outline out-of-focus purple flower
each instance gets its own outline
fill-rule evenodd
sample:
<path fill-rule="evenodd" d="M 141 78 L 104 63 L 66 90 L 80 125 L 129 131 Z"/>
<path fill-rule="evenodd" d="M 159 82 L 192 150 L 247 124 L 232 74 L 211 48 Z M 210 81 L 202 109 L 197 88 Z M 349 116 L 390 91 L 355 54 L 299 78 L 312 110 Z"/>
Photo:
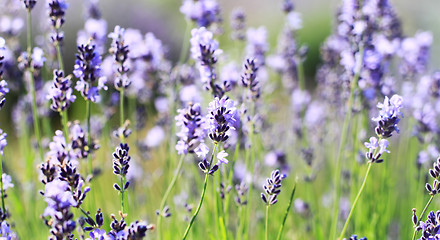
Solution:
<path fill-rule="evenodd" d="M 186 18 L 190 19 L 195 22 L 196 22 L 199 27 L 209 27 L 211 24 L 216 23 L 221 21 L 220 15 L 220 8 L 216 0 L 185 0 L 180 8 L 180 12 L 184 14 Z"/>
<path fill-rule="evenodd" d="M 2 131 L 4 130 L 0 129 L 0 155 L 4 155 L 4 151 L 3 151 L 7 144 L 7 139 L 6 141 L 7 134 Z"/>
<path fill-rule="evenodd" d="M 402 40 L 400 50 L 398 53 L 402 59 L 403 63 L 400 66 L 400 70 L 403 75 L 408 74 L 411 76 L 422 72 L 425 70 L 429 59 L 429 50 L 431 46 L 433 39 L 432 33 L 428 32 L 419 32 L 412 38 L 406 38 Z"/>
<path fill-rule="evenodd" d="M 246 16 L 243 9 L 239 8 L 237 8 L 232 11 L 230 18 L 230 23 L 232 31 L 233 30 L 231 34 L 231 39 L 243 41 L 246 37 L 245 32 L 246 25 L 245 20 L 246 20 Z"/>
<path fill-rule="evenodd" d="M 101 54 L 103 53 L 105 45 L 107 38 L 107 21 L 103 19 L 88 18 L 85 23 L 84 30 L 80 30 L 78 33 L 77 40 L 77 45 L 86 45 L 90 40 L 91 39 L 95 42 L 97 51 Z"/>
<path fill-rule="evenodd" d="M 149 148 L 154 148 L 159 147 L 165 138 L 165 133 L 162 127 L 158 126 L 154 126 L 153 128 L 149 130 L 144 140 L 144 144 Z"/>
<path fill-rule="evenodd" d="M 219 163 L 226 164 L 228 164 L 229 161 L 225 158 L 228 157 L 229 154 L 223 150 L 218 153 L 217 154 L 217 158 Z"/>
<path fill-rule="evenodd" d="M 119 91 L 122 88 L 126 89 L 131 83 L 130 79 L 127 77 L 127 73 L 129 70 L 127 63 L 129 50 L 129 46 L 125 42 L 125 29 L 117 25 L 114 30 L 107 36 L 112 39 L 112 43 L 109 51 L 113 56 L 115 65 L 116 63 L 116 68 L 115 75 L 116 75 L 114 83 L 115 88 Z"/>
<path fill-rule="evenodd" d="M 12 180 L 11 176 L 5 173 L 2 174 L 3 191 L 5 191 L 9 188 L 13 188 L 14 186 L 13 182 L 12 184 Z"/>
<path fill-rule="evenodd" d="M 265 27 L 261 27 L 257 28 L 250 28 L 248 29 L 246 34 L 247 38 L 246 54 L 248 58 L 254 58 L 256 62 L 256 66 L 259 67 L 265 64 L 265 55 L 268 50 L 269 47 L 267 41 L 267 31 Z"/>

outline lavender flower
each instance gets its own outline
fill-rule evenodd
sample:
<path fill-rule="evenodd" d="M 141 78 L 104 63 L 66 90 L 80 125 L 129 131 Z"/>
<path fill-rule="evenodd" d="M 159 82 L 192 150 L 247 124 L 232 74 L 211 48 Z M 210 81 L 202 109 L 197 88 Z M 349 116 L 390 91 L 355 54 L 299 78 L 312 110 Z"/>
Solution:
<path fill-rule="evenodd" d="M 4 39 L 0 37 L 0 109 L 3 107 L 6 99 L 5 96 L 9 91 L 8 85 L 6 81 L 4 80 L 3 79 L 3 69 L 4 61 L 5 57 L 3 51 L 1 51 L 5 49 L 5 41 Z"/>
<path fill-rule="evenodd" d="M 267 184 L 263 185 L 263 187 L 265 191 L 265 193 L 261 193 L 261 198 L 263 202 L 267 205 L 273 205 L 277 203 L 277 197 L 281 191 L 281 181 L 287 176 L 280 174 L 279 170 L 273 170 L 270 177 L 266 179 Z"/>
<path fill-rule="evenodd" d="M 7 135 L 8 134 L 4 133 L 2 129 L 0 129 L 0 155 L 4 156 L 4 151 L 2 150 L 6 147 L 7 143 L 6 139 Z"/>
<path fill-rule="evenodd" d="M 175 118 L 176 122 L 176 126 L 180 127 L 180 131 L 176 135 L 180 138 L 176 146 L 176 150 L 178 151 L 178 154 L 182 154 L 193 153 L 198 146 L 203 143 L 206 136 L 207 132 L 203 127 L 206 121 L 204 117 L 201 112 L 201 108 L 199 104 L 195 103 L 196 104 L 189 104 L 186 108 L 178 110 L 178 114 Z M 198 155 L 202 152 L 206 152 L 206 145 L 204 145 L 205 148 L 200 148 Z"/>
<path fill-rule="evenodd" d="M 222 52 L 217 41 L 213 39 L 213 34 L 207 30 L 204 26 L 198 29 L 194 29 L 191 31 L 192 37 L 190 40 L 191 44 L 191 55 L 194 60 L 198 63 L 199 67 L 200 74 L 201 80 L 207 90 L 211 90 L 214 96 L 219 96 L 220 98 L 223 94 L 221 87 L 214 83 L 217 78 L 215 71 L 215 65 L 218 59 L 218 57 Z"/>
<path fill-rule="evenodd" d="M 387 152 L 387 153 L 391 152 L 386 149 L 388 145 L 388 140 L 384 139 L 381 139 L 379 143 L 376 137 L 371 137 L 370 140 L 370 142 L 365 142 L 364 144 L 369 150 L 366 155 L 367 159 L 371 160 L 372 162 L 376 162 L 378 163 L 383 162 L 383 159 L 378 159 L 382 156 L 383 152 Z M 379 149 L 377 152 L 376 149 L 379 148 Z"/>
<path fill-rule="evenodd" d="M 246 51 L 247 57 L 255 59 L 255 60 L 257 67 L 263 66 L 265 63 L 265 55 L 268 50 L 267 37 L 267 32 L 266 28 L 262 27 L 258 27 L 260 28 L 252 28 L 248 29 L 246 34 L 247 38 L 246 37 L 247 41 Z"/>
<path fill-rule="evenodd" d="M 218 153 L 217 154 L 218 163 L 221 164 L 228 164 L 228 160 L 225 158 L 228 157 L 229 154 L 223 150 Z"/>
<path fill-rule="evenodd" d="M 384 138 L 388 138 L 391 137 L 394 131 L 399 132 L 397 125 L 403 115 L 400 111 L 403 105 L 403 98 L 398 95 L 393 95 L 391 98 L 385 97 L 384 103 L 378 103 L 377 107 L 380 109 L 379 116 L 372 119 L 378 123 L 378 125 L 375 130 L 377 135 Z"/>
<path fill-rule="evenodd" d="M 25 8 L 29 11 L 31 11 L 34 7 L 35 6 L 37 1 L 35 0 L 23 0 L 23 2 L 25 6 Z"/>
<path fill-rule="evenodd" d="M 116 149 L 114 153 L 113 154 L 113 173 L 116 175 L 120 175 L 123 180 L 126 176 L 128 172 L 129 164 L 131 158 L 128 154 L 129 148 L 128 144 L 123 144 L 121 143 Z M 125 182 L 123 181 L 122 186 L 117 183 L 113 185 L 115 189 L 123 194 L 123 192 L 125 192 L 129 185 L 129 181 Z"/>
<path fill-rule="evenodd" d="M 241 182 L 240 184 L 235 185 L 235 188 L 237 192 L 237 195 L 234 200 L 235 200 L 236 204 L 240 206 L 244 205 L 247 205 L 247 200 L 246 198 L 249 187 L 247 186 L 245 182 Z"/>
<path fill-rule="evenodd" d="M 361 237 L 363 238 L 358 239 L 357 235 L 353 235 L 347 240 L 367 240 L 367 238 L 365 237 Z"/>
<path fill-rule="evenodd" d="M 73 93 L 71 86 L 70 77 L 64 77 L 64 72 L 60 70 L 54 70 L 54 79 L 50 89 L 46 98 L 52 100 L 50 107 L 53 111 L 61 112 L 65 110 L 75 101 L 76 97 Z"/>
<path fill-rule="evenodd" d="M 51 227 L 50 233 L 57 239 L 63 239 L 66 237 L 70 237 L 72 232 L 75 230 L 76 224 L 73 218 L 75 216 L 70 211 L 70 207 L 75 207 L 77 203 L 74 198 L 70 190 L 69 184 L 65 181 L 59 180 L 55 180 L 46 184 L 44 196 L 46 201 L 48 205 L 44 212 L 43 216 L 52 218 L 51 220 L 46 222 L 47 225 Z"/>
<path fill-rule="evenodd" d="M 207 126 L 209 129 L 209 136 L 215 143 L 226 142 L 229 137 L 228 133 L 229 129 L 235 129 L 234 124 L 238 121 L 235 117 L 236 113 L 236 109 L 234 101 L 226 97 L 223 97 L 220 99 L 216 97 L 211 103 L 210 101 L 208 109 L 209 113 L 206 117 L 208 122 Z"/>
<path fill-rule="evenodd" d="M 220 9 L 218 4 L 216 0 L 185 0 L 180 8 L 180 12 L 184 14 L 187 18 L 197 23 L 198 27 L 209 27 L 211 24 L 221 22 L 220 13 Z"/>
<path fill-rule="evenodd" d="M 38 47 L 34 47 L 33 50 L 32 54 L 30 58 L 29 57 L 27 52 L 22 52 L 19 58 L 18 59 L 19 64 L 18 65 L 19 69 L 24 70 L 32 67 L 33 69 L 38 71 L 39 70 L 43 67 L 46 60 L 45 56 L 44 58 L 44 53 L 42 49 Z"/>
<path fill-rule="evenodd" d="M 64 37 L 64 33 L 59 30 L 64 23 L 65 21 L 65 11 L 66 11 L 68 7 L 68 3 L 64 0 L 47 0 L 48 8 L 48 12 L 53 30 L 52 34 L 51 35 L 51 41 L 55 44 L 59 44 L 63 42 Z"/>
<path fill-rule="evenodd" d="M 435 240 L 439 239 L 440 235 L 440 211 L 435 212 L 431 210 L 428 214 L 426 222 L 420 221 L 420 225 L 416 227 L 415 231 L 422 231 L 422 236 L 417 240 Z"/>
<path fill-rule="evenodd" d="M 432 168 L 430 169 L 429 170 L 429 175 L 434 179 L 432 185 L 428 183 L 426 183 L 425 187 L 429 194 L 433 196 L 439 193 L 440 189 L 440 184 L 438 180 L 438 179 L 440 175 L 440 156 L 434 163 Z"/>
<path fill-rule="evenodd" d="M 128 55 L 129 51 L 129 46 L 125 42 L 125 29 L 120 27 L 121 26 L 116 26 L 113 32 L 107 36 L 112 39 L 111 47 L 109 51 L 113 56 L 114 60 L 117 65 L 117 69 L 116 78 L 114 84 L 115 88 L 120 91 L 121 88 L 127 89 L 131 82 L 126 73 L 130 70 L 127 66 Z"/>
<path fill-rule="evenodd" d="M 254 59 L 250 58 L 249 57 L 246 61 L 244 65 L 243 72 L 241 77 L 242 83 L 244 87 L 249 89 L 249 91 L 246 97 L 253 100 L 258 99 L 260 96 L 260 90 L 259 81 L 256 79 L 257 75 L 258 67 L 257 67 Z"/>
<path fill-rule="evenodd" d="M 111 217 L 113 219 L 110 225 L 111 229 L 108 234 L 108 239 L 112 240 L 125 239 L 144 239 L 145 236 L 147 231 L 152 229 L 153 227 L 142 222 L 138 221 L 132 222 L 128 228 L 127 230 L 127 224 L 124 219 L 123 216 L 119 222 L 113 214 Z"/>
<path fill-rule="evenodd" d="M 99 90 L 103 89 L 106 90 L 105 82 L 105 78 L 101 78 L 101 57 L 96 50 L 96 45 L 88 43 L 90 44 L 82 45 L 78 46 L 78 54 L 76 55 L 76 59 L 73 73 L 79 80 L 76 84 L 75 89 L 81 92 L 81 94 L 86 100 L 94 102 L 100 102 Z M 98 81 L 98 87 L 93 85 Z"/>

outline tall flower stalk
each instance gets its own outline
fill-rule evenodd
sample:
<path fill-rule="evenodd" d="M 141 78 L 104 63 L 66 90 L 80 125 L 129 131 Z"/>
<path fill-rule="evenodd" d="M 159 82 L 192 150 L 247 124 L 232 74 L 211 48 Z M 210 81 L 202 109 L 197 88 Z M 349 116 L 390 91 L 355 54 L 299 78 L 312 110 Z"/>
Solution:
<path fill-rule="evenodd" d="M 40 125 L 37 110 L 34 74 L 34 68 L 32 64 L 28 64 L 27 69 L 29 73 L 30 83 L 30 89 L 32 97 L 32 110 L 34 129 L 37 140 L 38 148 L 40 159 L 44 159 L 44 156 L 41 141 L 41 136 Z M 35 5 L 36 1 L 29 0 L 29 1 L 25 0 L 24 3 L 27 10 L 27 59 L 29 63 L 31 58 L 32 52 L 32 27 L 31 12 Z"/>
<path fill-rule="evenodd" d="M 358 192 L 352 205 L 346 221 L 343 228 L 341 233 L 338 239 L 343 239 L 349 223 L 355 208 L 366 185 L 371 168 L 374 163 L 379 163 L 383 162 L 382 155 L 385 152 L 389 152 L 387 149 L 389 142 L 385 139 L 392 136 L 393 132 L 399 132 L 397 125 L 403 116 L 401 112 L 402 105 L 403 99 L 398 95 L 393 95 L 389 100 L 387 96 L 382 104 L 380 103 L 376 106 L 380 109 L 379 116 L 372 119 L 374 121 L 378 123 L 375 129 L 376 134 L 378 138 L 374 137 L 370 137 L 370 142 L 366 142 L 365 145 L 369 150 L 366 154 L 366 157 L 368 161 L 368 165 L 364 179 L 362 184 Z"/>

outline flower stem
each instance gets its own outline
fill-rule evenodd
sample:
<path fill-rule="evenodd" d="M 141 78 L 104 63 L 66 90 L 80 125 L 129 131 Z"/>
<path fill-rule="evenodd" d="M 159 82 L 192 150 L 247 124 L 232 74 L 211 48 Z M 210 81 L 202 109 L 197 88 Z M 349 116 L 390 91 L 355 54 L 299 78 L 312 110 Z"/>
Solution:
<path fill-rule="evenodd" d="M 342 231 L 338 239 L 341 240 L 343 239 L 345 233 L 348 226 L 348 224 L 352 216 L 354 210 L 356 206 L 361 194 L 363 191 L 367 181 L 371 168 L 373 163 L 369 161 L 368 166 L 364 179 L 364 180 L 357 194 L 352 206 L 349 214 L 345 223 Z"/>
<path fill-rule="evenodd" d="M 87 130 L 87 142 L 88 152 L 87 156 L 88 160 L 88 166 L 91 176 L 93 176 L 93 167 L 91 155 L 92 151 L 91 138 L 91 128 L 90 124 L 91 112 L 91 101 L 87 100 L 86 101 L 86 112 Z"/>
<path fill-rule="evenodd" d="M 124 118 L 124 88 L 123 86 L 120 90 L 120 127 L 122 128 L 124 124 L 125 119 Z M 125 143 L 125 137 L 123 133 L 121 134 L 120 135 L 120 139 L 122 143 Z"/>
<path fill-rule="evenodd" d="M 6 214 L 5 202 L 4 197 L 5 193 L 4 195 L 3 180 L 3 165 L 4 155 L 1 156 L 0 165 L 0 187 L 1 201 L 2 213 L 5 214 Z"/>
<path fill-rule="evenodd" d="M 209 173 L 208 175 L 209 170 L 208 170 L 205 175 L 205 178 L 202 192 L 200 200 L 198 205 L 186 229 L 182 238 L 182 240 L 184 240 L 186 239 L 193 224 L 200 210 L 206 193 L 206 188 L 207 188 Z M 214 143 L 214 146 L 210 161 L 210 166 L 212 166 L 212 164 L 216 150 L 217 150 L 217 143 Z"/>
<path fill-rule="evenodd" d="M 418 223 L 415 227 L 413 235 L 412 240 L 415 240 L 416 238 L 416 236 L 418 232 L 416 229 L 416 228 L 423 217 L 428 208 L 432 201 L 434 197 L 434 195 L 431 195 L 431 196 L 424 208 L 418 219 Z"/>
<path fill-rule="evenodd" d="M 296 181 L 291 192 L 290 198 L 287 209 L 286 210 L 283 220 L 282 225 L 281 225 L 278 233 L 277 240 L 280 240 L 282 235 L 283 230 L 287 219 L 287 217 L 290 211 L 291 205 L 292 207 L 293 199 L 295 194 L 296 188 Z"/>
<path fill-rule="evenodd" d="M 37 109 L 35 87 L 33 72 L 33 67 L 29 65 L 28 69 L 30 78 L 30 88 L 32 96 L 32 109 L 33 119 L 34 129 L 37 140 L 38 147 L 41 160 L 44 160 L 44 156 L 41 141 L 40 126 L 37 111 Z M 32 37 L 31 16 L 31 9 L 28 9 L 27 12 L 28 27 L 27 30 L 27 52 L 29 61 L 29 63 L 31 58 L 32 52 Z M 29 166 L 27 167 L 31 167 L 33 166 Z"/>
<path fill-rule="evenodd" d="M 185 156 L 186 155 L 182 154 L 179 161 L 176 171 L 173 178 L 164 195 L 160 204 L 159 210 L 160 212 L 158 215 L 157 224 L 158 239 L 160 240 L 161 238 L 161 222 L 162 216 L 161 211 L 164 209 L 166 202 L 167 199 L 177 180 L 180 175 L 181 170 L 183 163 L 183 161 Z"/>
<path fill-rule="evenodd" d="M 342 153 L 343 149 L 345 149 L 345 145 L 347 141 L 348 130 L 349 126 L 352 116 L 352 109 L 354 102 L 354 95 L 360 75 L 360 72 L 362 68 L 364 51 L 364 50 L 361 44 L 359 51 L 360 53 L 360 60 L 356 68 L 356 72 L 351 82 L 350 97 L 349 95 L 347 110 L 346 114 L 342 128 L 341 134 L 337 156 L 336 162 L 336 166 L 334 174 L 335 178 L 334 185 L 335 183 L 335 192 L 333 208 L 333 212 L 332 216 L 333 216 L 331 227 L 330 236 L 334 240 L 336 236 L 338 218 L 339 200 L 341 192 L 340 180 L 342 164 L 341 165 Z"/>
<path fill-rule="evenodd" d="M 265 240 L 268 240 L 268 225 L 269 213 L 269 209 L 270 205 L 268 204 L 266 207 L 266 213 L 265 228 Z"/>

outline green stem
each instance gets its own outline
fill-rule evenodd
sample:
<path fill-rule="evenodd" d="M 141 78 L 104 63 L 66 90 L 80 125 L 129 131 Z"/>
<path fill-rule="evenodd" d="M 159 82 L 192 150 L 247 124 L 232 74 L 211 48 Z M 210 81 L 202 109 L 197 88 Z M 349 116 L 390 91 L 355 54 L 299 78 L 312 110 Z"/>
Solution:
<path fill-rule="evenodd" d="M 91 112 L 91 101 L 87 100 L 86 101 L 86 113 L 87 129 L 88 135 L 87 133 L 88 156 L 88 166 L 91 176 L 93 176 L 93 167 L 91 153 L 92 155 L 91 142 L 91 128 L 90 124 Z"/>
<path fill-rule="evenodd" d="M 161 201 L 159 209 L 160 213 L 161 214 L 158 214 L 157 224 L 158 238 L 160 240 L 161 238 L 161 222 L 162 216 L 161 212 L 164 208 L 166 203 L 166 201 L 174 186 L 178 178 L 179 178 L 185 155 L 183 154 L 182 154 L 179 161 L 176 171 L 173 178 L 164 195 Z"/>
<path fill-rule="evenodd" d="M 431 196 L 424 208 L 418 220 L 418 224 L 420 222 L 428 208 L 432 201 L 434 197 L 434 195 L 431 195 Z M 412 240 L 415 240 L 416 238 L 416 236 L 418 232 L 415 228 L 414 231 L 413 235 Z M 415 226 L 416 227 L 419 225 Z"/>
<path fill-rule="evenodd" d="M 186 229 L 182 238 L 182 240 L 184 240 L 186 239 L 193 224 L 200 210 L 206 193 L 206 188 L 207 188 L 209 173 L 208 175 L 209 170 L 208 170 L 205 175 L 205 178 L 202 192 L 200 200 L 198 205 L 193 216 L 192 217 Z M 210 166 L 211 168 L 212 164 L 217 147 L 218 143 L 214 143 L 214 146 L 210 161 Z"/>
<path fill-rule="evenodd" d="M 265 228 L 265 240 L 268 240 L 268 225 L 269 213 L 269 209 L 270 205 L 268 204 L 266 207 L 266 213 Z"/>
<path fill-rule="evenodd" d="M 284 227 L 287 220 L 287 217 L 290 211 L 291 205 L 292 207 L 293 199 L 295 194 L 296 188 L 296 181 L 295 183 L 291 193 L 289 202 L 284 216 L 283 221 L 281 225 L 278 233 L 277 240 L 280 240 L 281 238 Z"/>
<path fill-rule="evenodd" d="M 3 173 L 3 167 L 4 155 L 1 156 L 0 165 L 0 187 L 1 201 L 1 205 L 3 214 L 6 214 L 5 202 L 4 198 L 3 181 L 3 177 L 2 179 Z"/>
<path fill-rule="evenodd" d="M 352 206 L 349 214 L 345 223 L 342 231 L 338 239 L 341 240 L 343 239 L 345 233 L 354 210 L 360 197 L 360 196 L 364 189 L 370 172 L 371 168 L 373 164 L 372 162 L 369 162 L 368 165 L 364 180 L 357 194 Z"/>
<path fill-rule="evenodd" d="M 59 43 L 56 43 L 55 46 L 56 47 L 58 62 L 59 64 L 59 68 L 65 75 L 64 71 L 64 67 L 62 55 L 61 50 Z"/>
<path fill-rule="evenodd" d="M 300 90 L 305 90 L 305 79 L 303 63 L 301 59 L 298 59 L 297 70 L 297 74 L 299 85 Z"/>
<path fill-rule="evenodd" d="M 338 219 L 339 200 L 341 192 L 340 180 L 341 174 L 341 167 L 342 152 L 345 147 L 348 131 L 349 126 L 352 116 L 352 109 L 354 102 L 354 95 L 360 75 L 360 72 L 362 68 L 364 51 L 361 45 L 359 50 L 361 55 L 360 58 L 361 59 L 356 67 L 356 72 L 351 82 L 350 97 L 349 95 L 347 110 L 342 129 L 341 134 L 337 156 L 336 162 L 336 166 L 334 174 L 335 178 L 334 182 L 335 186 L 335 192 L 333 208 L 333 217 L 331 227 L 331 231 L 330 235 L 332 239 L 335 239 L 336 235 Z"/>
<path fill-rule="evenodd" d="M 186 60 L 188 52 L 189 44 L 189 38 L 191 34 L 190 34 L 192 27 L 192 23 L 187 20 L 186 26 L 185 35 L 182 46 L 181 50 L 178 64 L 183 64 Z"/>
<path fill-rule="evenodd" d="M 68 121 L 67 110 L 65 111 L 60 111 L 59 113 L 60 115 L 63 128 L 63 130 L 66 142 L 67 143 L 69 138 L 68 123 Z"/>
<path fill-rule="evenodd" d="M 120 193 L 121 197 L 121 209 L 122 213 L 125 213 L 125 185 L 126 179 L 125 175 L 122 175 L 121 178 L 121 189 Z"/>
<path fill-rule="evenodd" d="M 124 88 L 123 86 L 120 90 L 120 127 L 122 128 L 124 125 L 124 120 L 125 122 L 124 115 Z M 122 143 L 125 143 L 125 137 L 123 133 L 120 135 L 120 139 Z"/>
<path fill-rule="evenodd" d="M 30 82 L 30 88 L 32 96 L 32 109 L 33 119 L 34 129 L 37 140 L 38 147 L 41 160 L 44 160 L 44 156 L 41 141 L 40 126 L 37 111 L 37 109 L 35 87 L 33 72 L 33 67 L 29 65 L 28 72 L 29 70 Z M 27 14 L 28 25 L 27 30 L 27 49 L 28 59 L 30 63 L 30 61 L 32 53 L 32 37 L 31 16 L 31 11 L 32 10 L 28 9 Z M 27 167 L 31 167 L 33 166 L 29 166 Z"/>

